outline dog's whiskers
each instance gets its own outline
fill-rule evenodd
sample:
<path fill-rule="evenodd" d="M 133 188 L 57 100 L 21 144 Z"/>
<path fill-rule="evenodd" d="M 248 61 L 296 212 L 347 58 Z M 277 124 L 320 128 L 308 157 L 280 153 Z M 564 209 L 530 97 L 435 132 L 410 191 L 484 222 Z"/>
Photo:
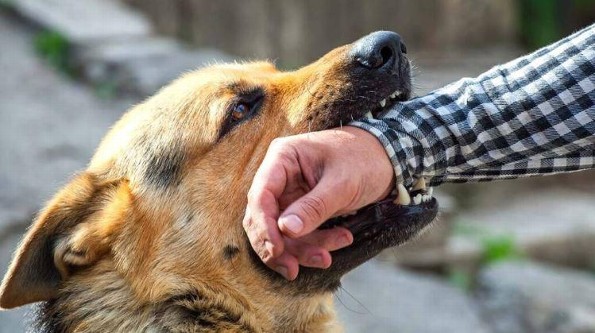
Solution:
<path fill-rule="evenodd" d="M 340 286 L 340 290 L 345 292 L 348 296 L 356 302 L 359 306 L 365 310 L 365 312 L 361 312 L 351 308 L 344 302 L 343 301 L 338 293 L 335 294 L 335 296 L 344 307 L 351 312 L 359 314 L 371 314 L 371 311 L 361 302 L 345 289 L 344 287 Z"/>

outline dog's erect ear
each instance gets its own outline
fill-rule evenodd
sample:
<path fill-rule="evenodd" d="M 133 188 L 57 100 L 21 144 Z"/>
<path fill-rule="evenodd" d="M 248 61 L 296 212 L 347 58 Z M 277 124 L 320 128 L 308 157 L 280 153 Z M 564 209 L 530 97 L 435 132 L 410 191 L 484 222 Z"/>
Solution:
<path fill-rule="evenodd" d="M 11 308 L 34 302 L 48 300 L 54 297 L 61 282 L 67 278 L 75 269 L 91 265 L 108 251 L 112 240 L 129 210 L 131 198 L 127 180 L 101 181 L 93 174 L 83 173 L 75 178 L 53 198 L 40 214 L 20 245 L 0 287 L 0 308 Z"/>

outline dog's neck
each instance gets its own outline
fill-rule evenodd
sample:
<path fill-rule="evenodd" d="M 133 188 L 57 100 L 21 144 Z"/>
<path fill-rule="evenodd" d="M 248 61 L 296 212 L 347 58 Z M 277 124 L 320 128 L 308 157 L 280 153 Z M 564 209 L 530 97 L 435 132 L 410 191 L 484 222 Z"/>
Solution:
<path fill-rule="evenodd" d="M 44 333 L 90 332 L 218 332 L 222 331 L 237 332 L 340 332 L 335 319 L 331 295 L 305 298 L 291 298 L 291 304 L 271 303 L 259 304 L 260 295 L 249 295 L 242 292 L 232 291 L 223 295 L 221 290 L 215 291 L 211 289 L 198 290 L 153 303 L 139 300 L 125 279 L 107 265 L 98 264 L 94 271 L 83 279 L 67 283 L 61 290 L 57 298 L 40 305 L 36 321 L 37 331 Z M 244 291 L 250 294 L 249 288 Z"/>

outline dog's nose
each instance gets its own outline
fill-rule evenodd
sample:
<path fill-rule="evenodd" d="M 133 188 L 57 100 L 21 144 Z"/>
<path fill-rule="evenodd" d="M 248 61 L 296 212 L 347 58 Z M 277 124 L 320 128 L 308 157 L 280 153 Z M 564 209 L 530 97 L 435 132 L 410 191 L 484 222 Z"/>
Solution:
<path fill-rule="evenodd" d="M 405 45 L 402 43 L 400 35 L 394 32 L 384 31 L 379 31 L 370 34 L 360 39 L 354 43 L 350 53 L 352 57 L 358 65 L 370 69 L 393 68 L 401 56 L 407 52 Z"/>

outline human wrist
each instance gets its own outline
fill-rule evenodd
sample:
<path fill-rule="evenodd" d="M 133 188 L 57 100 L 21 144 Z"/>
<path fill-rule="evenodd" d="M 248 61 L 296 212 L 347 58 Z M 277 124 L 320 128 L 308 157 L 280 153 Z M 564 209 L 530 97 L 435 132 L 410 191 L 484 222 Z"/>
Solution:
<path fill-rule="evenodd" d="M 344 126 L 341 130 L 353 136 L 353 142 L 356 147 L 352 152 L 360 156 L 356 156 L 366 164 L 361 166 L 367 170 L 366 175 L 365 186 L 370 187 L 374 187 L 369 189 L 369 193 L 375 193 L 374 201 L 382 199 L 388 195 L 394 188 L 394 184 L 395 176 L 390 158 L 387 154 L 384 147 L 377 137 L 365 130 L 354 126 Z"/>

